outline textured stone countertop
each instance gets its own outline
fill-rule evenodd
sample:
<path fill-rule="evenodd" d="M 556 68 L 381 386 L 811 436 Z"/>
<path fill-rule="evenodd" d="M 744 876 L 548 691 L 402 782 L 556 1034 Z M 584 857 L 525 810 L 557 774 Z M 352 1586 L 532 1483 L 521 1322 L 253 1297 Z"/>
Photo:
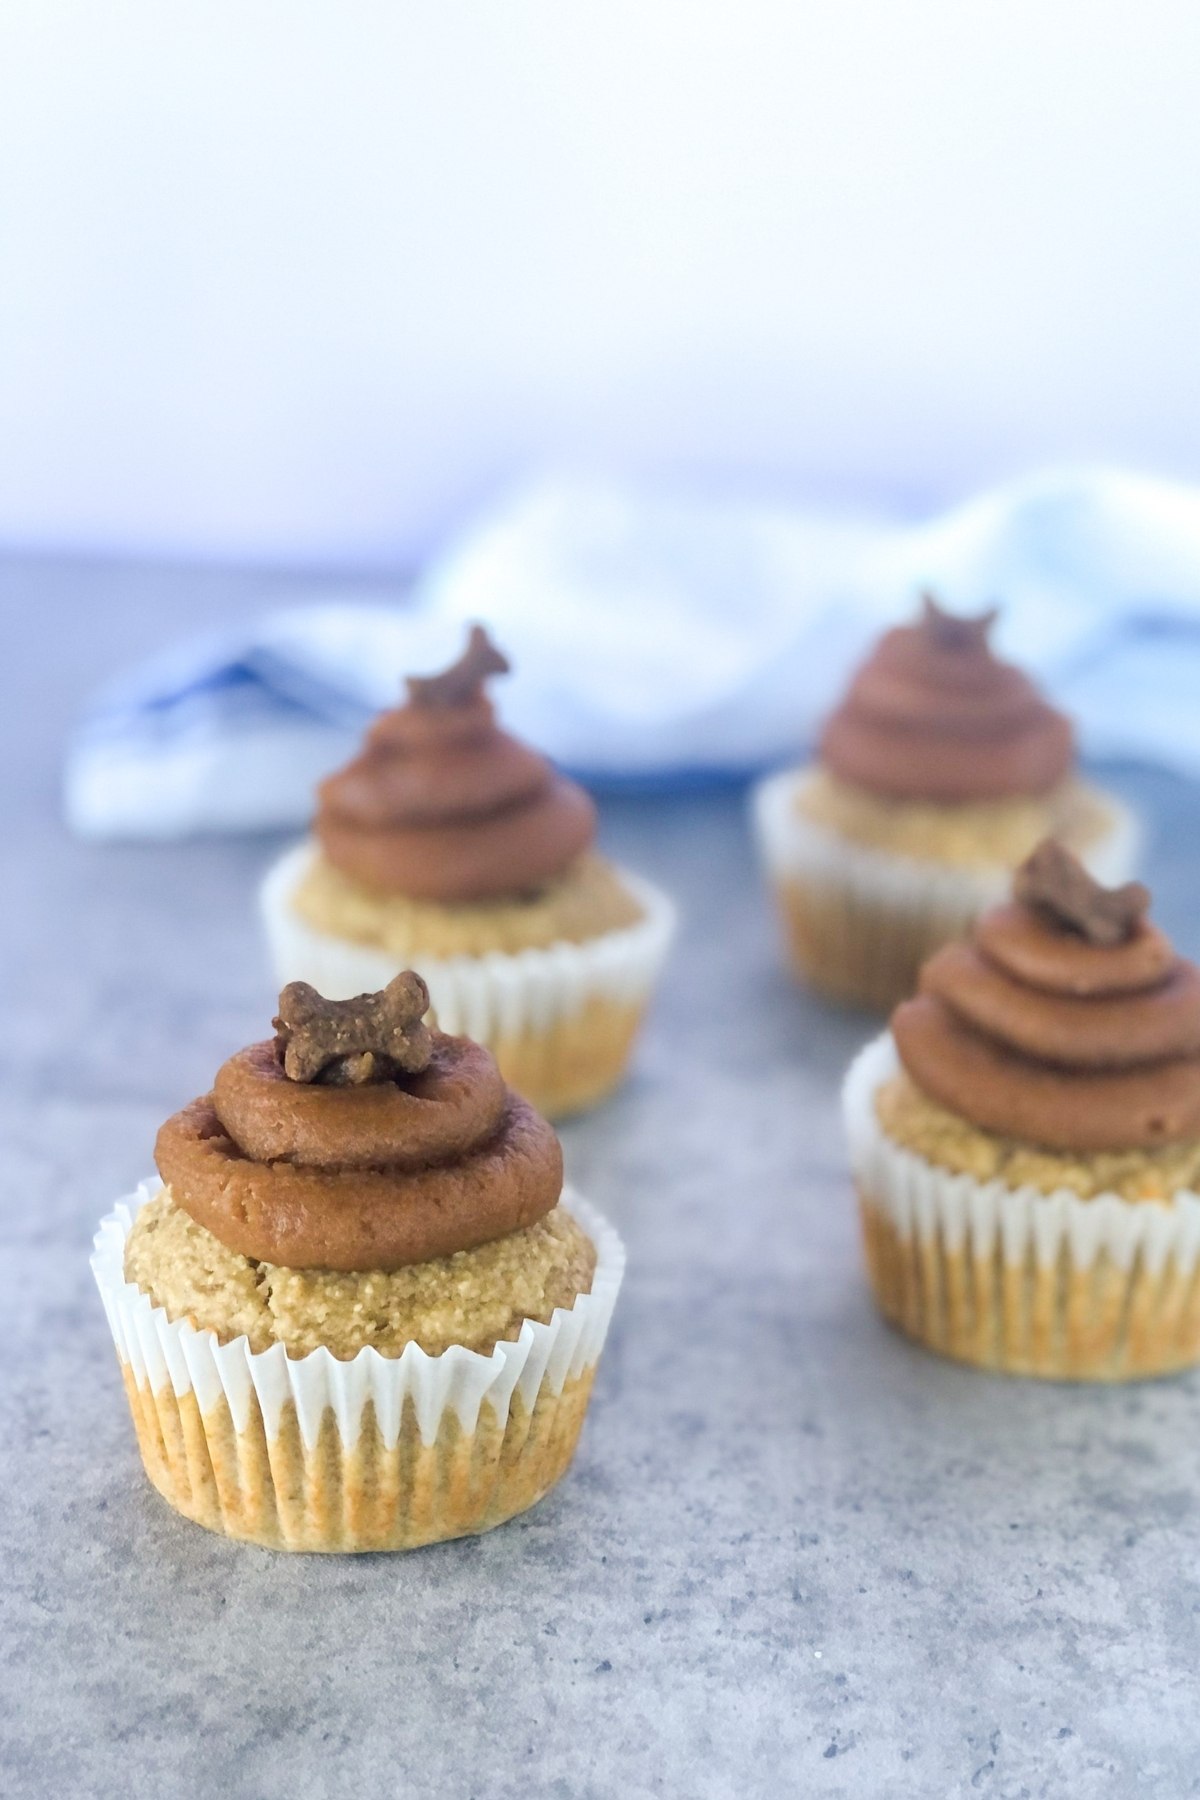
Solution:
<path fill-rule="evenodd" d="M 287 1797 L 747 1796 L 1178 1796 L 1200 1792 L 1200 1377 L 1093 1392 L 980 1376 L 910 1348 L 876 1321 L 862 1281 L 836 1101 L 840 1074 L 871 1022 L 832 1012 L 788 987 L 735 795 L 606 806 L 606 846 L 677 893 L 686 925 L 631 1082 L 616 1101 L 563 1132 L 571 1176 L 624 1230 L 631 1264 L 575 1469 L 539 1509 L 489 1536 L 394 1558 L 290 1558 L 230 1544 L 174 1516 L 144 1480 L 87 1254 L 96 1219 L 146 1171 L 159 1119 L 206 1085 L 221 1058 L 265 1028 L 273 997 L 252 911 L 255 882 L 278 843 L 232 839 L 167 848 L 90 848 L 69 842 L 57 819 L 56 779 L 62 734 L 88 686 L 148 645 L 316 585 L 272 579 L 22 563 L 0 568 L 4 1017 L 0 1147 L 4 1380 L 0 1387 L 3 1699 L 0 1790 L 5 1796 Z M 1118 783 L 1151 814 L 1158 914 L 1185 950 L 1199 953 L 1200 793 L 1167 777 L 1126 772 Z"/>

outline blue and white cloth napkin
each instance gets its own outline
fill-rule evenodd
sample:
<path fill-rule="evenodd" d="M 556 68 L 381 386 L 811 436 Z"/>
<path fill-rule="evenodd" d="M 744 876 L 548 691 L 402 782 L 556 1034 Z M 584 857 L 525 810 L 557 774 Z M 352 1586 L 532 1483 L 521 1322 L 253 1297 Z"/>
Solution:
<path fill-rule="evenodd" d="M 864 647 L 884 624 L 911 614 L 919 588 L 932 586 L 953 610 L 1004 602 L 996 645 L 1033 671 L 1079 722 L 1085 754 L 1151 759 L 1200 777 L 1200 490 L 1117 473 L 1070 470 L 1027 478 L 918 525 L 875 514 L 666 499 L 596 482 L 551 479 L 520 490 L 434 561 L 405 604 L 370 606 L 337 599 L 273 614 L 238 633 L 189 643 L 139 668 L 97 698 L 68 747 L 64 794 L 69 825 L 86 838 L 172 838 L 202 832 L 301 825 L 310 815 L 314 781 L 351 754 L 369 717 L 400 697 L 403 673 L 433 671 L 457 653 L 466 621 L 484 620 L 514 663 L 515 675 L 496 686 L 508 726 L 591 782 L 683 783 L 716 775 L 743 776 L 802 753 Z"/>

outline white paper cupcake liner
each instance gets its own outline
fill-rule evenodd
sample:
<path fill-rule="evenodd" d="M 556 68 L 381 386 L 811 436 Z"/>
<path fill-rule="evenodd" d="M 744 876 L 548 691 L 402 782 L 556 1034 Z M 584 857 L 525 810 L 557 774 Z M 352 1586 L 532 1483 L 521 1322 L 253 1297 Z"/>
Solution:
<path fill-rule="evenodd" d="M 676 907 L 665 893 L 638 876 L 619 869 L 620 880 L 641 906 L 644 916 L 631 926 L 607 932 L 580 944 L 560 942 L 547 947 L 440 959 L 416 952 L 406 964 L 393 954 L 318 931 L 297 915 L 291 901 L 316 852 L 310 841 L 290 849 L 268 872 L 259 894 L 275 975 L 281 986 L 292 980 L 305 980 L 331 999 L 346 998 L 383 987 L 403 967 L 412 967 L 425 978 L 440 1029 L 489 1045 L 530 1032 L 544 1032 L 576 1015 L 597 998 L 631 1006 L 648 998 L 665 959 L 676 927 Z"/>
<path fill-rule="evenodd" d="M 101 1222 L 91 1262 L 120 1360 L 138 1387 L 158 1394 L 169 1385 L 178 1400 L 193 1394 L 202 1417 L 224 1401 L 240 1436 L 258 1411 L 269 1443 L 279 1435 L 285 1409 L 291 1402 L 306 1449 L 315 1451 L 327 1415 L 332 1414 L 343 1448 L 355 1446 L 369 1406 L 385 1449 L 396 1447 L 407 1402 L 412 1403 L 424 1444 L 434 1445 L 449 1413 L 465 1434 L 473 1433 L 485 1400 L 502 1429 L 516 1394 L 531 1413 L 539 1396 L 554 1395 L 598 1362 L 624 1272 L 625 1252 L 618 1234 L 596 1210 L 568 1189 L 561 1200 L 595 1244 L 597 1259 L 591 1290 L 544 1323 L 526 1320 L 516 1340 L 499 1342 L 489 1356 L 456 1345 L 435 1356 L 410 1343 L 398 1357 L 386 1357 L 369 1345 L 344 1362 L 322 1347 L 295 1359 L 279 1344 L 264 1352 L 253 1352 L 244 1336 L 223 1344 L 214 1333 L 171 1318 L 124 1276 L 125 1245 L 136 1213 L 162 1187 L 157 1178 L 145 1181 Z"/>
<path fill-rule="evenodd" d="M 900 1066 L 893 1040 L 887 1033 L 862 1052 L 845 1079 L 844 1110 L 860 1210 L 868 1274 L 877 1304 L 891 1323 L 931 1350 L 986 1369 L 1059 1380 L 1122 1381 L 1163 1376 L 1200 1363 L 1200 1196 L 1184 1189 L 1164 1201 L 1129 1202 L 1112 1192 L 1085 1199 L 1066 1189 L 1048 1193 L 947 1172 L 889 1139 L 875 1115 L 875 1095 Z"/>
<path fill-rule="evenodd" d="M 787 770 L 762 781 L 753 792 L 753 813 L 757 839 L 767 871 L 774 880 L 830 890 L 870 908 L 936 916 L 960 931 L 982 911 L 1008 897 L 1013 873 L 1010 867 L 962 868 L 858 845 L 840 834 L 805 817 L 794 802 L 810 770 Z M 1129 880 L 1136 867 L 1142 835 L 1132 812 L 1107 792 L 1102 797 L 1111 819 L 1107 830 L 1080 855 L 1094 876 L 1108 886 Z"/>

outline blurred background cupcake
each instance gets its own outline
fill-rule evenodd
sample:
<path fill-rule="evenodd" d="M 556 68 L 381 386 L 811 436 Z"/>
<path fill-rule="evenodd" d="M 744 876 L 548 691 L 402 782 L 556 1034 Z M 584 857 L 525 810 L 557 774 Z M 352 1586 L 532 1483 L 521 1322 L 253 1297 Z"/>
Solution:
<path fill-rule="evenodd" d="M 278 981 L 307 980 L 331 997 L 346 997 L 381 986 L 400 969 L 414 967 L 425 977 L 440 1027 L 469 1034 L 492 1050 L 507 1080 L 544 1112 L 563 1114 L 598 1102 L 620 1081 L 674 928 L 674 905 L 653 885 L 609 863 L 595 850 L 596 810 L 585 790 L 498 727 L 483 684 L 509 666 L 477 625 L 460 660 L 439 676 L 408 679 L 408 703 L 377 718 L 358 757 L 320 785 L 312 839 L 286 854 L 269 873 L 262 890 L 262 909 Z"/>
<path fill-rule="evenodd" d="M 1132 872 L 1138 840 L 1134 821 L 1122 803 L 1079 779 L 1072 724 L 1043 698 L 1027 675 L 993 655 L 988 641 L 994 610 L 972 619 L 951 615 L 927 594 L 916 622 L 887 631 L 855 675 L 843 700 L 824 723 L 815 764 L 767 779 L 755 792 L 755 815 L 761 851 L 783 922 L 788 955 L 795 973 L 835 999 L 883 1010 L 913 990 L 922 961 L 1005 893 L 1011 872 L 1045 835 L 1061 838 L 1104 880 L 1119 881 Z"/>
<path fill-rule="evenodd" d="M 891 1029 L 862 1053 L 846 1077 L 844 1107 L 872 1290 L 885 1317 L 928 1348 L 983 1367 L 1049 1377 L 1112 1381 L 1163 1374 L 1200 1362 L 1200 974 L 1145 917 L 1150 894 L 1139 884 L 1105 889 L 1060 845 L 1048 839 L 1017 872 L 1014 901 L 986 912 L 968 940 L 943 947 L 922 970 L 919 995 L 897 1007 Z"/>
<path fill-rule="evenodd" d="M 486 1530 L 535 1504 L 563 1474 L 574 1452 L 624 1264 L 617 1234 L 580 1199 L 563 1195 L 561 1150 L 550 1126 L 503 1082 L 492 1057 L 478 1045 L 427 1029 L 425 984 L 406 971 L 383 992 L 337 1004 L 299 983 L 281 993 L 275 1040 L 248 1046 L 221 1066 L 212 1089 L 163 1124 L 154 1151 L 162 1182 L 147 1182 L 101 1224 L 93 1264 L 118 1352 L 144 1465 L 153 1485 L 177 1511 L 217 1532 L 282 1550 L 392 1551 Z"/>

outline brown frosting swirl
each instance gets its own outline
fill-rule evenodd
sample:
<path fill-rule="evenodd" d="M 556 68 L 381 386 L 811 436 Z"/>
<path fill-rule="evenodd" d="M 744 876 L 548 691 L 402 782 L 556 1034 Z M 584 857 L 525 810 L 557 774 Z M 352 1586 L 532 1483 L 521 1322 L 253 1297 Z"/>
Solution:
<path fill-rule="evenodd" d="M 281 994 L 278 1037 L 239 1051 L 219 1069 L 213 1089 L 165 1122 L 156 1138 L 156 1165 L 178 1204 L 229 1248 L 252 1259 L 293 1268 L 387 1271 L 474 1247 L 536 1222 L 557 1205 L 562 1187 L 562 1152 L 553 1130 L 529 1104 L 506 1087 L 490 1054 L 472 1041 L 414 1027 L 429 1001 L 423 983 L 408 971 L 380 995 L 342 1003 L 326 1002 L 304 983 L 294 983 Z M 405 1041 L 402 1060 L 391 1054 L 398 1035 Z M 313 1071 L 296 1078 L 287 1073 L 288 1064 Z"/>
<path fill-rule="evenodd" d="M 1017 873 L 1014 900 L 981 917 L 970 940 L 941 948 L 922 969 L 918 996 L 897 1008 L 891 1026 L 903 1066 L 924 1093 L 980 1128 L 1057 1151 L 1087 1153 L 1148 1148 L 1200 1136 L 1200 970 L 1175 954 L 1164 934 L 1144 917 L 1150 896 L 1139 883 L 1110 891 L 1099 886 L 1064 847 L 1047 839 Z"/>
<path fill-rule="evenodd" d="M 845 697 L 826 722 L 819 745 L 820 760 L 835 777 L 882 797 L 915 802 L 962 803 L 1041 795 L 1060 783 L 1073 765 L 1074 747 L 1071 723 L 1047 703 L 1027 675 L 994 656 L 987 642 L 995 611 L 970 620 L 948 615 L 926 594 L 918 622 L 887 631 L 854 677 Z"/>
<path fill-rule="evenodd" d="M 314 831 L 329 862 L 352 878 L 377 890 L 448 903 L 502 898 L 536 889 L 561 873 L 594 840 L 595 807 L 583 789 L 553 769 L 547 760 L 500 730 L 482 686 L 488 676 L 509 668 L 480 626 L 473 626 L 463 657 L 439 676 L 408 679 L 409 701 L 373 723 L 360 756 L 320 785 Z"/>

